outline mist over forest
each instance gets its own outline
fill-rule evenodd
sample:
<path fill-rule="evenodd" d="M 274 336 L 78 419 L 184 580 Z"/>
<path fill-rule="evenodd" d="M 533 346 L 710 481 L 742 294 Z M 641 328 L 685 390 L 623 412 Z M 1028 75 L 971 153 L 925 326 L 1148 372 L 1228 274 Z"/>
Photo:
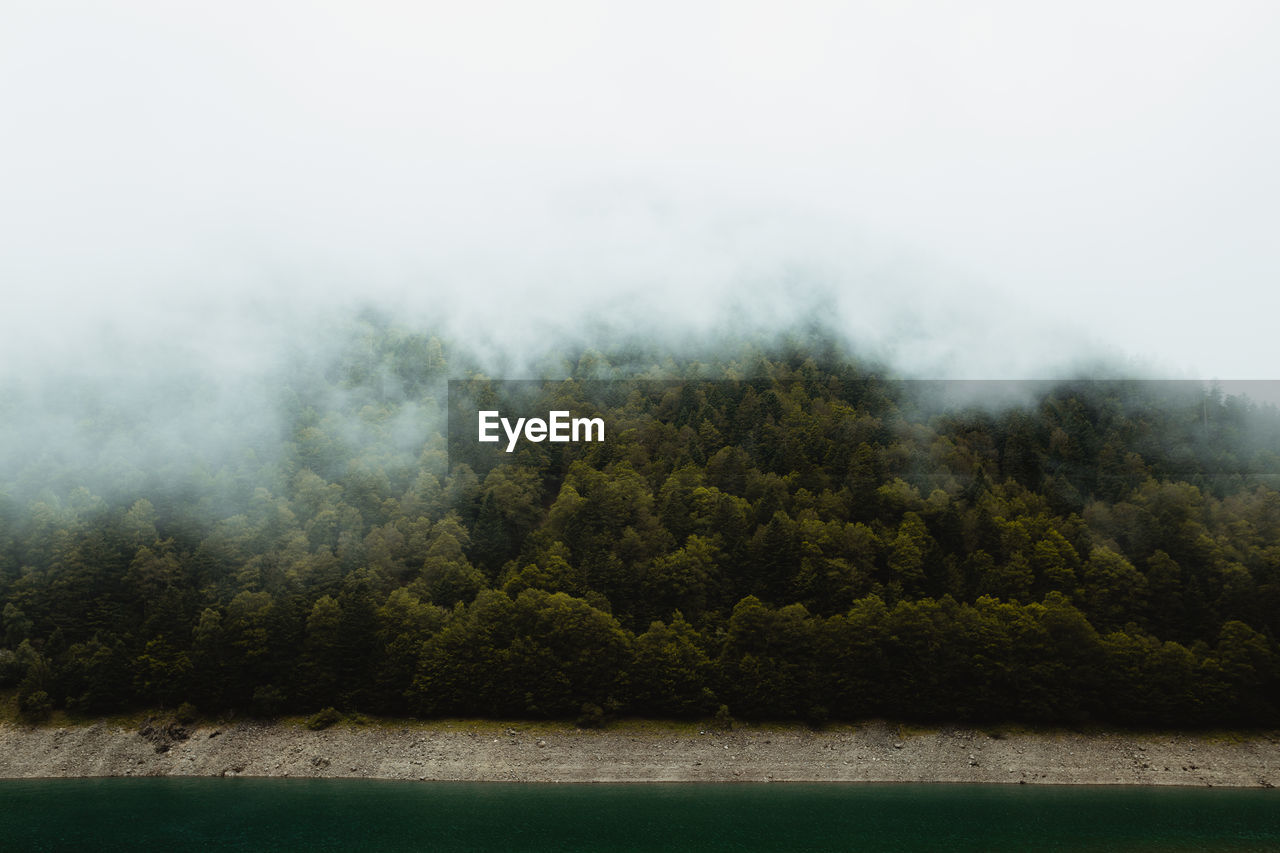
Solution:
<path fill-rule="evenodd" d="M 1280 510 L 1276 404 L 1280 125 L 1266 108 L 1277 88 L 1275 4 L 983 4 L 770 3 L 314 4 L 283 0 L 195 8 L 151 1 L 16 0 L 0 29 L 0 499 L 0 708 L 31 720 L 187 704 L 206 714 L 354 713 L 576 718 L 593 725 L 619 715 L 761 719 L 977 719 L 1177 725 L 1274 725 L 1279 704 Z M 540 379 L 538 403 L 602 416 L 609 434 L 597 445 L 527 444 L 497 459 L 449 445 L 445 410 L 450 379 L 482 395 L 487 380 Z"/>
<path fill-rule="evenodd" d="M 510 454 L 447 444 L 448 379 L 483 392 L 505 359 L 370 308 L 327 327 L 322 346 L 279 346 L 279 359 L 220 384 L 213 373 L 162 365 L 131 379 L 109 371 L 60 386 L 60 395 L 11 392 L 0 503 L 0 677 L 26 718 L 188 704 L 206 713 L 309 714 L 330 706 L 349 713 L 573 718 L 596 725 L 615 715 L 824 720 L 868 717 L 1192 725 L 1273 723 L 1280 681 L 1276 642 L 1280 606 L 1280 416 L 1274 407 L 1200 383 L 1081 378 L 1031 383 L 914 382 L 857 353 L 819 320 L 766 336 L 720 332 L 679 346 L 644 328 L 526 355 L 518 369 L 539 378 L 535 408 L 603 416 L 608 438 L 595 444 L 523 443 Z"/>

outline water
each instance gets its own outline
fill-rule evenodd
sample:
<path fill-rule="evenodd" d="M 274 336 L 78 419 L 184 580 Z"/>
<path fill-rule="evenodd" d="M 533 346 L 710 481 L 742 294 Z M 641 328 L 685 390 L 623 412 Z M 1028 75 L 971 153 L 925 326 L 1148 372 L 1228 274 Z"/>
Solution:
<path fill-rule="evenodd" d="M 508 851 L 694 850 L 703 851 L 794 850 L 1280 850 L 1280 792 L 1263 790 L 887 784 L 849 785 L 791 784 L 531 785 L 275 779 L 148 779 L 0 780 L 0 850 L 319 850 Z"/>

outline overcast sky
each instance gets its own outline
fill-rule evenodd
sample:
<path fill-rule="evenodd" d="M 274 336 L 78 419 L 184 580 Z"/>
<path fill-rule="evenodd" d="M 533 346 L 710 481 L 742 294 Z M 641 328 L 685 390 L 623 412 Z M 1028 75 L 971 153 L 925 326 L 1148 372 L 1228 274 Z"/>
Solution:
<path fill-rule="evenodd" d="M 1154 375 L 1276 379 L 1280 353 L 1280 4 L 1272 2 L 647 2 L 175 2 L 0 0 L 0 352 L 13 368 L 19 351 L 68 354 L 105 322 L 123 339 L 203 334 L 215 345 L 247 341 L 302 309 L 338 305 L 360 293 L 409 312 L 445 312 L 456 321 L 520 338 L 541 318 L 567 329 L 599 315 L 683 328 L 715 323 L 732 300 L 781 323 L 800 304 L 822 303 L 853 339 L 923 376 L 1041 376 L 1064 364 L 1098 357 Z"/>

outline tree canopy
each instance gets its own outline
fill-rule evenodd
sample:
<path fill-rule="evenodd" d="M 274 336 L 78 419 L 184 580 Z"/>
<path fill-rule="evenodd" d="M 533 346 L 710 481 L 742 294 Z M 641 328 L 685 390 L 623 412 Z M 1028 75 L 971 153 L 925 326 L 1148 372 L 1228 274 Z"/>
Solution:
<path fill-rule="evenodd" d="M 485 394 L 484 376 L 464 348 L 384 322 L 362 321 L 324 369 L 298 373 L 278 389 L 279 440 L 118 476 L 112 456 L 39 455 L 0 473 L 0 679 L 31 717 L 56 707 L 87 714 L 188 701 L 207 711 L 308 712 L 330 706 L 385 714 L 574 717 L 589 709 L 664 717 L 709 715 L 722 705 L 741 718 L 826 720 L 882 715 L 916 719 L 977 719 L 1177 725 L 1275 725 L 1280 704 L 1280 419 L 1274 409 L 1200 388 L 1137 382 L 1062 382 L 1033 387 L 1014 402 L 945 403 L 926 385 L 891 379 L 816 332 L 760 346 L 720 344 L 681 359 L 628 345 L 563 354 L 531 392 L 534 405 L 605 418 L 606 441 L 563 445 L 524 443 L 511 453 L 450 443 L 445 425 L 448 378 Z M 87 421 L 105 447 L 128 423 Z"/>

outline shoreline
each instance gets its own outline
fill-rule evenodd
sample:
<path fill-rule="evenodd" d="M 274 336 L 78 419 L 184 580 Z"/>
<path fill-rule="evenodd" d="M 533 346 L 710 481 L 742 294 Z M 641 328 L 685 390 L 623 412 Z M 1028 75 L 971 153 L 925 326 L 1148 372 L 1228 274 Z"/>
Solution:
<path fill-rule="evenodd" d="M 901 782 L 1269 787 L 1280 784 L 1280 736 L 1273 732 L 1223 738 L 1204 733 L 1020 731 L 1006 733 L 965 727 L 908 729 L 880 721 L 815 730 L 782 726 L 746 726 L 728 732 L 674 724 L 668 731 L 649 723 L 620 722 L 603 729 L 577 729 L 565 723 L 535 723 L 376 721 L 369 725 L 342 724 L 315 732 L 298 722 L 237 721 L 224 724 L 200 723 L 184 728 L 171 723 L 130 724 L 106 720 L 58 727 L 0 723 L 0 779 L 153 776 L 229 776 L 386 779 L 426 781 L 628 783 L 679 782 Z"/>

